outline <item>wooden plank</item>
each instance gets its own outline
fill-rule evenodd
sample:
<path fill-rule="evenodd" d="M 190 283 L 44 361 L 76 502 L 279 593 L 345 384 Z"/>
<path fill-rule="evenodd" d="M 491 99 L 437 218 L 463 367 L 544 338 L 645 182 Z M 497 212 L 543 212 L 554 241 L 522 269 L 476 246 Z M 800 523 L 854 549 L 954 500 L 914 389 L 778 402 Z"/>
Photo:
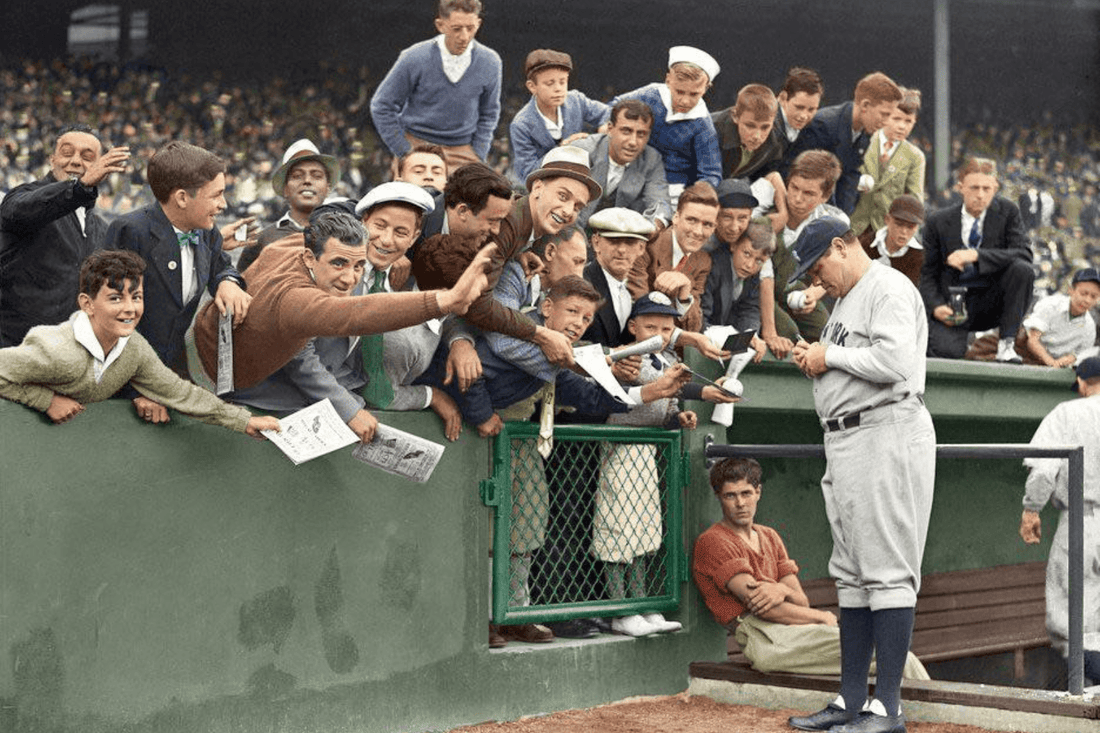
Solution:
<path fill-rule="evenodd" d="M 914 628 L 919 630 L 958 626 L 974 626 L 973 632 L 980 635 L 984 626 L 991 622 L 1010 619 L 1022 624 L 1038 618 L 1041 624 L 1045 616 L 1045 599 L 1040 599 L 1021 603 L 948 610 L 929 613 L 917 611 Z"/>
<path fill-rule="evenodd" d="M 902 698 L 906 700 L 987 708 L 1095 720 L 1100 718 L 1100 703 L 1084 701 L 1080 698 L 1066 698 L 1054 693 L 1021 688 L 939 681 L 904 680 L 902 687 Z M 694 662 L 689 665 L 689 675 L 697 678 L 721 680 L 738 683 L 831 692 L 836 691 L 840 678 L 829 676 L 783 674 L 762 674 L 745 665 L 719 662 Z"/>

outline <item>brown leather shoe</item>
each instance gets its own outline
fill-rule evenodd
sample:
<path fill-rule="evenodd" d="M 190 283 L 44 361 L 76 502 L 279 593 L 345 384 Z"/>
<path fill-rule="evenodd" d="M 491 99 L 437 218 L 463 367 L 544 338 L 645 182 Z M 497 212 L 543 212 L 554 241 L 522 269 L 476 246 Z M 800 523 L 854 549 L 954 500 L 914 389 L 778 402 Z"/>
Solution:
<path fill-rule="evenodd" d="M 531 624 L 513 625 L 503 625 L 499 626 L 499 630 L 503 638 L 509 641 L 518 641 L 532 643 L 548 643 L 553 641 L 555 637 L 552 631 L 545 626 L 539 624 L 529 623 Z"/>
<path fill-rule="evenodd" d="M 491 623 L 489 624 L 488 643 L 490 649 L 502 648 L 506 646 L 507 640 L 501 634 L 497 625 Z"/>

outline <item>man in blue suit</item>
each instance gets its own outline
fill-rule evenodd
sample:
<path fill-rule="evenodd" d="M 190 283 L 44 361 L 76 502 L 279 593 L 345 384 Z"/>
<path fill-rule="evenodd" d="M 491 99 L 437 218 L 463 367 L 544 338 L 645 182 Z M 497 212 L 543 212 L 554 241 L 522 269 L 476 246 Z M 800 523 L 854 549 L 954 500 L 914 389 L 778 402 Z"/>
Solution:
<path fill-rule="evenodd" d="M 147 262 L 144 286 L 148 313 L 137 328 L 165 364 L 185 378 L 189 378 L 184 337 L 194 316 L 204 288 L 211 294 L 220 313 L 231 309 L 235 326 L 245 319 L 251 298 L 244 290 L 244 281 L 222 250 L 222 238 L 215 219 L 226 207 L 224 162 L 210 151 L 179 141 L 172 141 L 149 160 L 147 178 L 157 202 L 124 215 L 111 224 L 104 237 L 104 248 L 135 251 Z M 133 400 L 140 416 L 151 422 L 168 421 L 167 409 L 143 396 L 135 396 Z"/>
<path fill-rule="evenodd" d="M 881 128 L 902 99 L 902 92 L 895 82 L 881 72 L 875 72 L 862 78 L 856 86 L 853 101 L 821 109 L 795 142 L 790 151 L 790 160 L 805 150 L 823 149 L 835 154 L 842 164 L 842 174 L 831 201 L 846 214 L 850 216 L 854 210 L 858 200 L 860 177 L 860 167 L 870 141 L 870 135 Z"/>

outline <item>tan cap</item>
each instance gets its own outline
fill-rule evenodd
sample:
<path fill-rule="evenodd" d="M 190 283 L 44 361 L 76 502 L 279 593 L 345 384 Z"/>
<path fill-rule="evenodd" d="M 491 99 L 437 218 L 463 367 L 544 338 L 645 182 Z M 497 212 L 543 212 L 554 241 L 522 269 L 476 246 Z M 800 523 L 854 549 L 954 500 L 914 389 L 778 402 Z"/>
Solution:
<path fill-rule="evenodd" d="M 570 145 L 564 145 L 551 149 L 542 160 L 541 167 L 529 174 L 526 180 L 526 186 L 529 192 L 533 183 L 538 180 L 562 177 L 568 177 L 583 183 L 588 189 L 591 201 L 599 199 L 602 195 L 602 188 L 598 182 L 591 178 L 590 161 L 588 152 L 581 148 Z"/>

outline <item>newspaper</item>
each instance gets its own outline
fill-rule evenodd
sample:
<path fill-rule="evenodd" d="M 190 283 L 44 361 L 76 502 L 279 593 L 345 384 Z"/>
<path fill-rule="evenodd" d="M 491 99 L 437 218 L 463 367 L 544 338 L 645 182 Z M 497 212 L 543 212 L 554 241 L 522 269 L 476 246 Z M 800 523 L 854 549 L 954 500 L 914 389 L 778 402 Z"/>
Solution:
<path fill-rule="evenodd" d="M 409 479 L 418 483 L 424 483 L 429 480 L 444 451 L 444 446 L 390 426 L 379 424 L 373 440 L 369 443 L 360 443 L 353 451 L 353 457 L 369 465 L 379 468 L 388 473 Z"/>
<path fill-rule="evenodd" d="M 232 326 L 233 314 L 231 308 L 227 308 L 225 315 L 220 317 L 218 328 L 217 373 L 215 394 L 219 396 L 234 391 L 233 368 L 233 337 Z"/>
<path fill-rule="evenodd" d="M 580 366 L 601 386 L 613 396 L 618 398 L 624 403 L 632 406 L 637 404 L 621 386 L 612 373 L 607 363 L 601 344 L 592 344 L 584 347 L 574 347 L 574 360 Z"/>
<path fill-rule="evenodd" d="M 280 419 L 282 432 L 262 431 L 264 436 L 286 454 L 294 464 L 298 465 L 356 442 L 360 439 L 339 417 L 328 398 Z"/>

